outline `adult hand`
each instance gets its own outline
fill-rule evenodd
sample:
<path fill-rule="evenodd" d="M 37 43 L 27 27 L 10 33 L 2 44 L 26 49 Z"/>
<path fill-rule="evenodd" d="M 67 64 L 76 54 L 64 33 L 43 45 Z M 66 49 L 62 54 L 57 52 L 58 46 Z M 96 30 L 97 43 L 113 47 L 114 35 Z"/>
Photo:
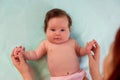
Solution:
<path fill-rule="evenodd" d="M 96 42 L 94 39 L 93 41 L 87 42 L 85 49 L 86 53 L 91 53 L 91 51 L 93 47 Z"/>
<path fill-rule="evenodd" d="M 11 55 L 11 58 L 13 63 L 17 69 L 21 74 L 23 76 L 24 80 L 34 80 L 34 74 L 31 67 L 30 67 L 26 61 L 23 56 L 23 54 L 19 53 L 15 56 L 14 55 L 14 50 Z"/>
<path fill-rule="evenodd" d="M 20 53 L 24 54 L 25 52 L 25 48 L 22 46 L 18 46 L 14 48 L 13 51 L 15 57 L 17 57 L 18 53 Z"/>
<path fill-rule="evenodd" d="M 92 49 L 90 50 L 92 51 L 88 53 L 89 63 L 89 68 L 91 76 L 93 80 L 102 80 L 102 78 L 99 71 L 99 67 L 100 55 L 100 47 L 96 41 L 94 39 L 94 45 Z M 89 43 L 88 44 L 89 46 Z"/>

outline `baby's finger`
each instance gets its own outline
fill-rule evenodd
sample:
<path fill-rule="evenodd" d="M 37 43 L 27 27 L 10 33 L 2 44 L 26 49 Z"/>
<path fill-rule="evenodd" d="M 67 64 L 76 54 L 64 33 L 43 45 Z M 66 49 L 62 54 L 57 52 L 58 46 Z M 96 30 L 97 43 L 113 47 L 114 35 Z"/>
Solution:
<path fill-rule="evenodd" d="M 25 51 L 25 47 L 22 46 L 21 49 L 21 51 Z"/>
<path fill-rule="evenodd" d="M 21 52 L 21 53 L 25 52 L 25 48 L 23 46 L 19 46 L 19 52 Z"/>
<path fill-rule="evenodd" d="M 22 48 L 21 44 L 19 47 L 20 48 Z"/>
<path fill-rule="evenodd" d="M 95 42 L 96 48 L 100 48 L 100 47 L 97 41 Z"/>
<path fill-rule="evenodd" d="M 91 51 L 93 47 L 93 43 L 91 42 L 87 43 L 87 47 L 86 45 L 87 51 Z"/>
<path fill-rule="evenodd" d="M 14 49 L 14 53 L 18 53 L 20 50 L 20 48 L 19 47 L 15 47 Z"/>
<path fill-rule="evenodd" d="M 23 52 L 22 47 L 23 46 L 20 46 L 16 48 L 16 53 L 18 56 L 18 53 L 22 53 Z"/>
<path fill-rule="evenodd" d="M 19 55 L 20 62 L 21 64 L 26 62 L 25 58 L 24 58 L 23 54 L 19 54 L 18 57 Z"/>
<path fill-rule="evenodd" d="M 20 45 L 19 48 L 22 48 L 24 46 Z"/>
<path fill-rule="evenodd" d="M 17 53 L 18 53 L 22 50 L 21 49 L 19 46 L 17 49 Z"/>

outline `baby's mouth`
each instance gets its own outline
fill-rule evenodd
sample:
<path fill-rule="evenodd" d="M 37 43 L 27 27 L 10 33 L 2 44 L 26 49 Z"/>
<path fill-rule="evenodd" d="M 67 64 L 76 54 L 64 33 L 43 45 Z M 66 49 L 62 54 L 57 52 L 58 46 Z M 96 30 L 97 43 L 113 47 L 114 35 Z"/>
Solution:
<path fill-rule="evenodd" d="M 53 38 L 56 40 L 61 40 L 61 38 Z"/>

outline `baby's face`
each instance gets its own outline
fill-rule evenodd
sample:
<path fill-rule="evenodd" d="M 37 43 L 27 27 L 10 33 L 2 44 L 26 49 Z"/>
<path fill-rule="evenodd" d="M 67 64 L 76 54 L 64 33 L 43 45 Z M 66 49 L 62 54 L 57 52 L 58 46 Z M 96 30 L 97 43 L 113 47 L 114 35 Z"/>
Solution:
<path fill-rule="evenodd" d="M 68 21 L 67 17 L 56 17 L 54 18 L 53 18 L 49 20 L 47 29 L 46 34 L 48 40 L 53 43 L 58 44 L 62 43 L 68 40 L 70 35 L 70 30 L 68 25 Z"/>

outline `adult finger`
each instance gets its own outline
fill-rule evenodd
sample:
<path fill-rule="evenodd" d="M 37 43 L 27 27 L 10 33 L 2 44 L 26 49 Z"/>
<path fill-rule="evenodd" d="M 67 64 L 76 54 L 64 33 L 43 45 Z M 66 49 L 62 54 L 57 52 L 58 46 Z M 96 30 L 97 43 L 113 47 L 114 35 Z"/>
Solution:
<path fill-rule="evenodd" d="M 98 52 L 100 51 L 100 47 L 97 41 L 95 43 L 97 53 Z"/>
<path fill-rule="evenodd" d="M 19 61 L 18 60 L 14 55 L 12 52 L 11 57 L 12 61 L 15 66 L 19 65 Z"/>
<path fill-rule="evenodd" d="M 93 53 L 89 53 L 88 55 L 89 61 L 93 61 L 94 60 L 94 56 L 93 58 L 94 55 L 91 54 Z"/>
<path fill-rule="evenodd" d="M 16 46 L 13 50 L 13 54 L 16 55 L 16 52 L 17 48 Z"/>
<path fill-rule="evenodd" d="M 95 59 L 99 61 L 100 55 L 100 47 L 98 43 L 97 42 L 96 40 L 95 45 L 94 51 Z"/>
<path fill-rule="evenodd" d="M 11 57 L 14 56 L 14 49 L 11 54 Z"/>

